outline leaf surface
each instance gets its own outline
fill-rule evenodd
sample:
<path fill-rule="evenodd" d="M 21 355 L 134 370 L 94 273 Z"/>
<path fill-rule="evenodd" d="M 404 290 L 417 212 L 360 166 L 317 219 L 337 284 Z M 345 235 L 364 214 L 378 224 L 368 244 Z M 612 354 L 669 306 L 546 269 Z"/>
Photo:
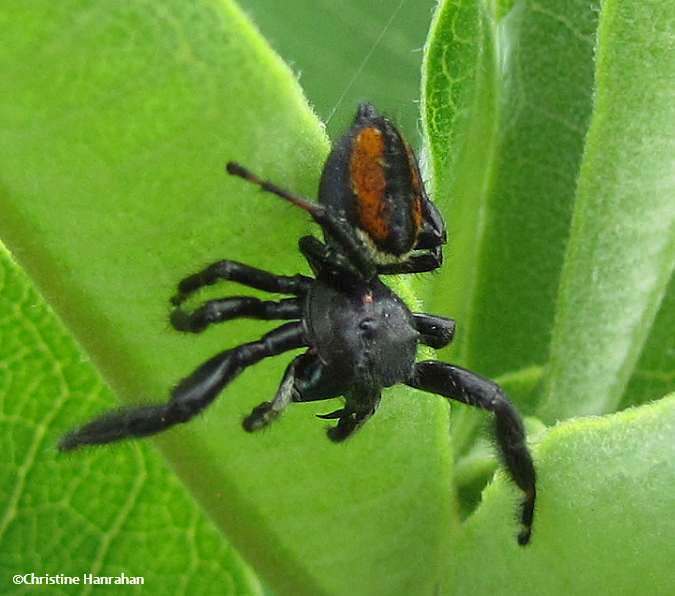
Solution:
<path fill-rule="evenodd" d="M 524 549 L 515 544 L 511 522 L 515 493 L 502 474 L 483 492 L 483 503 L 466 525 L 466 534 L 453 546 L 452 571 L 442 593 L 451 594 L 584 594 L 601 593 L 624 594 L 669 594 L 675 579 L 672 569 L 674 521 L 672 514 L 672 488 L 675 484 L 675 468 L 672 463 L 675 452 L 675 394 L 655 403 L 601 418 L 588 418 L 566 421 L 537 437 L 535 454 L 539 475 L 539 500 L 536 512 L 536 528 L 530 545 Z"/>
<path fill-rule="evenodd" d="M 675 161 L 675 92 L 672 83 L 675 78 L 675 8 L 669 3 L 647 2 L 632 5 L 608 0 L 603 6 L 598 42 L 595 107 L 581 168 L 574 214 L 560 286 L 545 394 L 539 414 L 549 421 L 573 415 L 612 412 L 620 403 L 666 291 L 675 263 Z M 661 352 L 672 357 L 675 339 L 671 331 L 659 330 Z"/>
<path fill-rule="evenodd" d="M 444 303 L 459 314 L 460 344 L 450 356 L 493 377 L 504 386 L 523 412 L 541 414 L 545 421 L 616 410 L 619 406 L 649 401 L 673 390 L 672 273 L 674 244 L 673 171 L 673 22 L 672 6 L 661 3 L 631 3 L 606 0 L 601 7 L 575 2 L 557 3 L 554 9 L 537 2 L 490 4 L 457 1 L 441 3 L 426 47 L 424 109 L 436 193 L 451 224 L 451 248 L 459 247 L 429 294 L 440 313 Z M 517 490 L 499 473 L 472 514 L 479 489 L 496 465 L 483 441 L 473 442 L 479 416 L 454 407 L 451 422 L 458 494 L 463 513 L 470 515 L 449 558 L 450 572 L 439 593 L 473 594 L 668 593 L 673 578 L 669 562 L 674 555 L 668 509 L 675 478 L 672 465 L 675 398 L 671 398 L 603 418 L 574 419 L 541 433 L 537 419 L 527 420 L 538 474 L 538 501 L 532 545 L 520 550 L 513 539 L 513 519 L 517 506 Z"/>
<path fill-rule="evenodd" d="M 101 448 L 71 457 L 58 457 L 54 447 L 60 433 L 74 421 L 115 405 L 117 401 L 67 332 L 27 279 L 0 245 L 0 429 L 2 457 L 0 468 L 0 565 L 4 593 L 12 593 L 11 578 L 16 572 L 81 577 L 88 572 L 96 576 L 143 576 L 143 590 L 153 593 L 207 593 L 217 584 L 223 594 L 262 594 L 259 582 L 173 474 L 161 456 L 148 444 L 132 443 L 114 453 Z M 72 587 L 50 586 L 50 593 L 72 593 Z M 25 593 L 25 586 L 14 585 L 15 593 Z"/>
<path fill-rule="evenodd" d="M 464 0 L 441 2 L 427 43 L 423 92 L 423 116 L 428 135 L 435 194 L 448 219 L 450 243 L 447 262 L 431 295 L 431 308 L 458 316 L 458 355 L 462 362 L 492 377 L 545 363 L 556 293 L 574 201 L 577 175 L 592 106 L 594 37 L 597 13 L 587 2 L 560 2 L 552 12 L 538 3 L 521 0 L 495 14 L 478 1 Z"/>
<path fill-rule="evenodd" d="M 0 68 L 13 82 L 13 97 L 3 96 L 0 112 L 6 125 L 0 135 L 2 235 L 13 253 L 74 332 L 115 391 L 128 403 L 165 400 L 170 387 L 213 353 L 259 336 L 272 325 L 241 321 L 188 338 L 168 329 L 167 302 L 180 278 L 213 261 L 226 256 L 281 273 L 308 272 L 296 249 L 297 237 L 310 229 L 304 214 L 222 172 L 225 161 L 235 159 L 290 189 L 312 196 L 328 146 L 321 127 L 308 108 L 290 71 L 270 50 L 232 2 L 211 0 L 194 5 L 180 2 L 91 5 L 41 2 L 2 11 L 6 49 L 0 55 Z M 290 356 L 267 361 L 244 373 L 203 416 L 157 440 L 178 472 L 232 542 L 276 590 L 297 593 L 392 591 L 430 584 L 438 572 L 450 533 L 449 466 L 446 406 L 439 401 L 403 390 L 388 393 L 376 418 L 348 444 L 334 446 L 325 437 L 325 425 L 312 415 L 336 409 L 336 404 L 310 404 L 293 408 L 267 432 L 249 436 L 241 430 L 240 419 L 274 392 Z M 87 418 L 74 416 L 60 421 L 60 433 Z M 202 297 L 242 292 L 221 285 Z"/>
<path fill-rule="evenodd" d="M 436 0 L 379 0 L 373 3 L 354 0 L 294 0 L 290 2 L 271 2 L 267 0 L 241 0 L 240 5 L 248 13 L 272 46 L 298 74 L 305 94 L 321 119 L 326 122 L 331 136 L 340 135 L 351 122 L 356 104 L 365 100 L 372 101 L 382 112 L 391 116 L 413 145 L 417 145 L 419 138 L 419 83 L 423 44 Z"/>
<path fill-rule="evenodd" d="M 427 133 L 433 197 L 446 215 L 450 242 L 444 268 L 424 294 L 429 310 L 458 319 L 456 342 L 439 356 L 462 364 L 487 376 L 513 379 L 509 395 L 525 413 L 533 413 L 540 398 L 529 380 L 533 371 L 546 365 L 557 288 L 574 203 L 576 180 L 592 105 L 594 36 L 598 7 L 575 1 L 560 3 L 553 10 L 526 0 L 496 4 L 461 0 L 440 2 L 426 44 L 422 88 L 423 122 Z M 453 416 L 453 446 L 457 457 L 465 452 L 482 420 L 479 412 L 457 408 Z"/>

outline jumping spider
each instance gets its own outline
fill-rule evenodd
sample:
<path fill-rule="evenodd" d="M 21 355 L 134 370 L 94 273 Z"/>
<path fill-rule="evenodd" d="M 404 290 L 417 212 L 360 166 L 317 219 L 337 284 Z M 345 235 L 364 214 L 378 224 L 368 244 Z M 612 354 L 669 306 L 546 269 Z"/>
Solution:
<path fill-rule="evenodd" d="M 165 404 L 130 407 L 107 413 L 63 437 L 59 446 L 64 452 L 81 446 L 155 434 L 187 421 L 206 408 L 227 385 L 246 368 L 268 357 L 306 346 L 307 350 L 288 365 L 274 399 L 256 406 L 243 423 L 245 431 L 256 431 L 276 419 L 291 402 L 306 402 L 345 396 L 344 408 L 319 417 L 339 421 L 327 432 L 331 441 L 344 441 L 373 415 L 379 403 L 382 388 L 401 383 L 493 412 L 496 420 L 496 442 L 509 475 L 525 495 L 521 512 L 522 528 L 517 541 L 523 546 L 530 540 L 536 495 L 534 466 L 528 450 L 522 420 L 498 385 L 466 369 L 434 360 L 414 362 L 419 342 L 438 349 L 452 342 L 455 321 L 433 315 L 411 312 L 398 296 L 380 280 L 380 275 L 427 272 L 440 267 L 446 236 L 444 220 L 425 192 L 414 153 L 391 122 L 366 102 L 359 106 L 353 125 L 332 150 L 322 172 L 318 204 L 284 190 L 230 161 L 227 172 L 253 183 L 308 212 L 323 229 L 324 243 L 312 235 L 301 238 L 298 246 L 316 276 L 280 276 L 233 261 L 219 261 L 180 282 L 170 322 L 179 331 L 199 333 L 209 325 L 240 317 L 289 321 L 255 341 L 222 351 L 178 383 Z M 189 314 L 180 306 L 195 290 L 225 279 L 260 290 L 294 296 L 275 302 L 246 296 L 210 300 Z"/>

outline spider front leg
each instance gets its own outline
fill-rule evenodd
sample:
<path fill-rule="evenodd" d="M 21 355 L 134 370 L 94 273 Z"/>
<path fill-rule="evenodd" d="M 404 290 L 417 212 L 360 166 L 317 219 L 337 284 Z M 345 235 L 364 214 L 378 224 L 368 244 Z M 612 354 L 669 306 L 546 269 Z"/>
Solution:
<path fill-rule="evenodd" d="M 440 247 L 424 253 L 412 255 L 405 260 L 399 263 L 377 265 L 378 273 L 383 275 L 398 274 L 423 273 L 432 271 L 439 268 L 442 263 L 442 252 Z"/>
<path fill-rule="evenodd" d="M 302 305 L 298 299 L 284 299 L 277 302 L 271 301 L 263 301 L 253 297 L 243 296 L 236 296 L 227 298 L 208 301 L 189 314 L 178 305 L 171 313 L 170 320 L 173 327 L 179 331 L 195 333 L 200 333 L 210 325 L 237 318 L 247 317 L 262 320 L 293 320 L 302 318 Z"/>
<path fill-rule="evenodd" d="M 337 442 L 341 442 L 345 440 L 357 430 L 375 413 L 380 401 L 381 395 L 379 390 L 373 391 L 367 391 L 361 390 L 355 392 L 347 397 L 347 401 L 344 409 L 338 410 L 329 414 L 319 416 L 320 418 L 329 419 L 338 418 L 338 423 L 335 427 L 329 428 L 327 433 L 330 440 Z"/>
<path fill-rule="evenodd" d="M 362 280 L 362 274 L 347 257 L 340 252 L 335 250 L 331 245 L 325 244 L 313 236 L 309 235 L 301 238 L 298 243 L 299 249 L 302 254 L 306 259 L 316 276 L 323 274 L 326 275 L 339 283 L 343 280 Z"/>
<path fill-rule="evenodd" d="M 451 319 L 423 313 L 414 313 L 413 318 L 413 323 L 420 335 L 419 341 L 424 344 L 436 349 L 442 348 L 450 344 L 454 336 L 456 325 L 455 321 Z"/>
<path fill-rule="evenodd" d="M 171 300 L 174 305 L 178 306 L 192 294 L 203 287 L 215 284 L 219 280 L 231 281 L 257 289 L 273 293 L 289 294 L 299 296 L 304 296 L 314 281 L 310 278 L 299 274 L 292 276 L 277 275 L 236 261 L 222 260 L 210 265 L 201 271 L 185 278 L 178 284 L 178 292 Z"/>
<path fill-rule="evenodd" d="M 255 407 L 249 415 L 244 420 L 242 424 L 243 428 L 248 432 L 253 432 L 267 426 L 281 414 L 291 402 L 294 394 L 294 386 L 296 382 L 296 370 L 298 366 L 308 355 L 304 354 L 295 358 L 288 366 L 285 371 L 280 385 L 273 400 L 264 402 Z"/>
<path fill-rule="evenodd" d="M 424 203 L 424 210 L 425 224 L 413 249 L 421 252 L 413 254 L 403 261 L 398 263 L 378 265 L 378 273 L 387 275 L 392 274 L 404 274 L 429 272 L 439 268 L 442 264 L 443 260 L 442 248 L 447 240 L 445 225 L 438 209 L 427 199 Z"/>
<path fill-rule="evenodd" d="M 521 417 L 497 384 L 474 373 L 460 367 L 436 361 L 424 361 L 416 364 L 412 378 L 408 383 L 412 387 L 437 394 L 493 412 L 496 420 L 496 439 L 504 463 L 511 478 L 525 494 L 521 512 L 521 521 L 523 528 L 518 537 L 519 545 L 526 545 L 530 539 L 532 528 L 536 495 L 536 478 L 534 465 L 526 443 L 526 435 Z"/>
<path fill-rule="evenodd" d="M 264 402 L 254 408 L 250 415 L 244 419 L 243 426 L 246 431 L 253 432 L 268 425 L 280 415 L 291 402 L 305 402 L 327 400 L 343 394 L 345 390 L 341 382 L 328 374 L 326 367 L 315 353 L 311 350 L 295 358 L 287 368 L 282 379 L 281 383 L 273 400 Z M 320 419 L 326 417 L 319 415 Z"/>
<path fill-rule="evenodd" d="M 358 271 L 360 277 L 367 280 L 371 279 L 376 275 L 377 271 L 363 242 L 359 240 L 350 224 L 345 220 L 344 216 L 327 207 L 285 190 L 273 183 L 262 179 L 246 168 L 235 162 L 228 162 L 226 168 L 229 173 L 259 186 L 262 190 L 275 195 L 304 210 L 311 215 L 315 222 L 321 226 L 325 234 L 331 237 L 340 247 L 346 258 L 353 264 L 352 268 Z"/>
<path fill-rule="evenodd" d="M 188 421 L 211 403 L 224 387 L 246 368 L 267 357 L 272 356 L 306 345 L 302 325 L 298 323 L 288 323 L 265 335 L 259 340 L 220 353 L 203 364 L 174 388 L 168 403 L 126 408 L 105 414 L 80 428 L 69 433 L 60 440 L 59 447 L 60 451 L 68 451 L 85 445 L 108 443 L 128 438 L 151 435 L 165 430 L 176 424 Z"/>

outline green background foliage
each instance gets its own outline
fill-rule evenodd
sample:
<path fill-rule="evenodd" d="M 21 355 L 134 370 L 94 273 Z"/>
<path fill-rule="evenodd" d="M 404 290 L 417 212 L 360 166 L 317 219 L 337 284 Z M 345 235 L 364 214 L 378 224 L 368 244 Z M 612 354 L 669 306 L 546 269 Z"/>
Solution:
<path fill-rule="evenodd" d="M 0 528 L 2 591 L 23 592 L 10 579 L 17 572 L 146 576 L 143 592 L 261 593 L 259 576 L 277 593 L 425 594 L 430 593 L 666 593 L 673 584 L 672 506 L 675 397 L 646 404 L 675 389 L 675 316 L 671 277 L 675 257 L 673 183 L 675 47 L 673 6 L 655 0 L 558 3 L 447 1 L 438 4 L 428 33 L 421 79 L 423 151 L 431 192 L 448 220 L 451 243 L 441 273 L 393 282 L 408 300 L 459 321 L 458 342 L 438 355 L 497 378 L 526 414 L 539 476 L 539 499 L 533 543 L 526 550 L 515 545 L 517 492 L 499 472 L 484 431 L 485 415 L 453 406 L 448 434 L 448 406 L 438 398 L 398 387 L 387 392 L 377 416 L 346 445 L 331 445 L 313 414 L 333 410 L 333 403 L 296 406 L 266 432 L 251 436 L 240 431 L 240 418 L 273 392 L 287 357 L 265 362 L 240 377 L 202 417 L 151 442 L 137 442 L 60 457 L 53 448 L 60 433 L 118 402 L 99 376 L 125 401 L 161 400 L 170 386 L 215 351 L 259 335 L 272 325 L 242 320 L 186 338 L 168 329 L 166 301 L 180 276 L 224 256 L 285 273 L 308 270 L 294 248 L 297 236 L 313 229 L 299 212 L 222 173 L 225 160 L 236 159 L 283 185 L 313 197 L 329 142 L 290 69 L 273 52 L 244 14 L 249 12 L 271 44 L 299 74 L 305 95 L 335 135 L 347 122 L 357 99 L 370 99 L 399 121 L 415 144 L 420 51 L 431 16 L 432 2 L 266 2 L 217 0 L 97 4 L 36 2 L 3 4 L 0 14 L 4 37 L 0 68 L 12 91 L 0 99 L 0 235 L 32 282 L 7 253 L 0 253 L 0 422 L 3 439 Z M 628 405 L 641 407 L 597 418 L 573 417 L 614 412 Z M 231 292 L 222 285 L 199 298 Z"/>
<path fill-rule="evenodd" d="M 115 405 L 116 400 L 62 324 L 56 318 L 25 276 L 4 250 L 0 252 L 0 325 L 3 333 L 0 348 L 0 390 L 3 397 L 0 434 L 2 438 L 1 479 L 0 571 L 3 593 L 30 591 L 10 584 L 15 573 L 118 575 L 144 576 L 147 588 L 154 593 L 208 593 L 220 585 L 222 593 L 261 594 L 259 580 L 232 549 L 151 445 L 142 443 L 115 450 L 98 449 L 72 457 L 59 457 L 54 445 L 59 434 L 73 423 Z M 66 593 L 80 590 L 70 587 L 52 591 Z"/>

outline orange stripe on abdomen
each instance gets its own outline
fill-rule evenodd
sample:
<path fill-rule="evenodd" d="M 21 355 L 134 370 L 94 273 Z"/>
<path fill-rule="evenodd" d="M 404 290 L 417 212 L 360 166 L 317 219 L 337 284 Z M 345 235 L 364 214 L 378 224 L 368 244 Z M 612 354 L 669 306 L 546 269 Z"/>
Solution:
<path fill-rule="evenodd" d="M 368 127 L 361 130 L 354 139 L 350 161 L 350 172 L 352 189 L 357 200 L 359 225 L 375 240 L 385 241 L 389 234 L 389 218 L 388 209 L 385 198 L 386 180 L 386 164 L 384 156 L 385 145 L 383 135 L 379 129 L 372 127 Z"/>

